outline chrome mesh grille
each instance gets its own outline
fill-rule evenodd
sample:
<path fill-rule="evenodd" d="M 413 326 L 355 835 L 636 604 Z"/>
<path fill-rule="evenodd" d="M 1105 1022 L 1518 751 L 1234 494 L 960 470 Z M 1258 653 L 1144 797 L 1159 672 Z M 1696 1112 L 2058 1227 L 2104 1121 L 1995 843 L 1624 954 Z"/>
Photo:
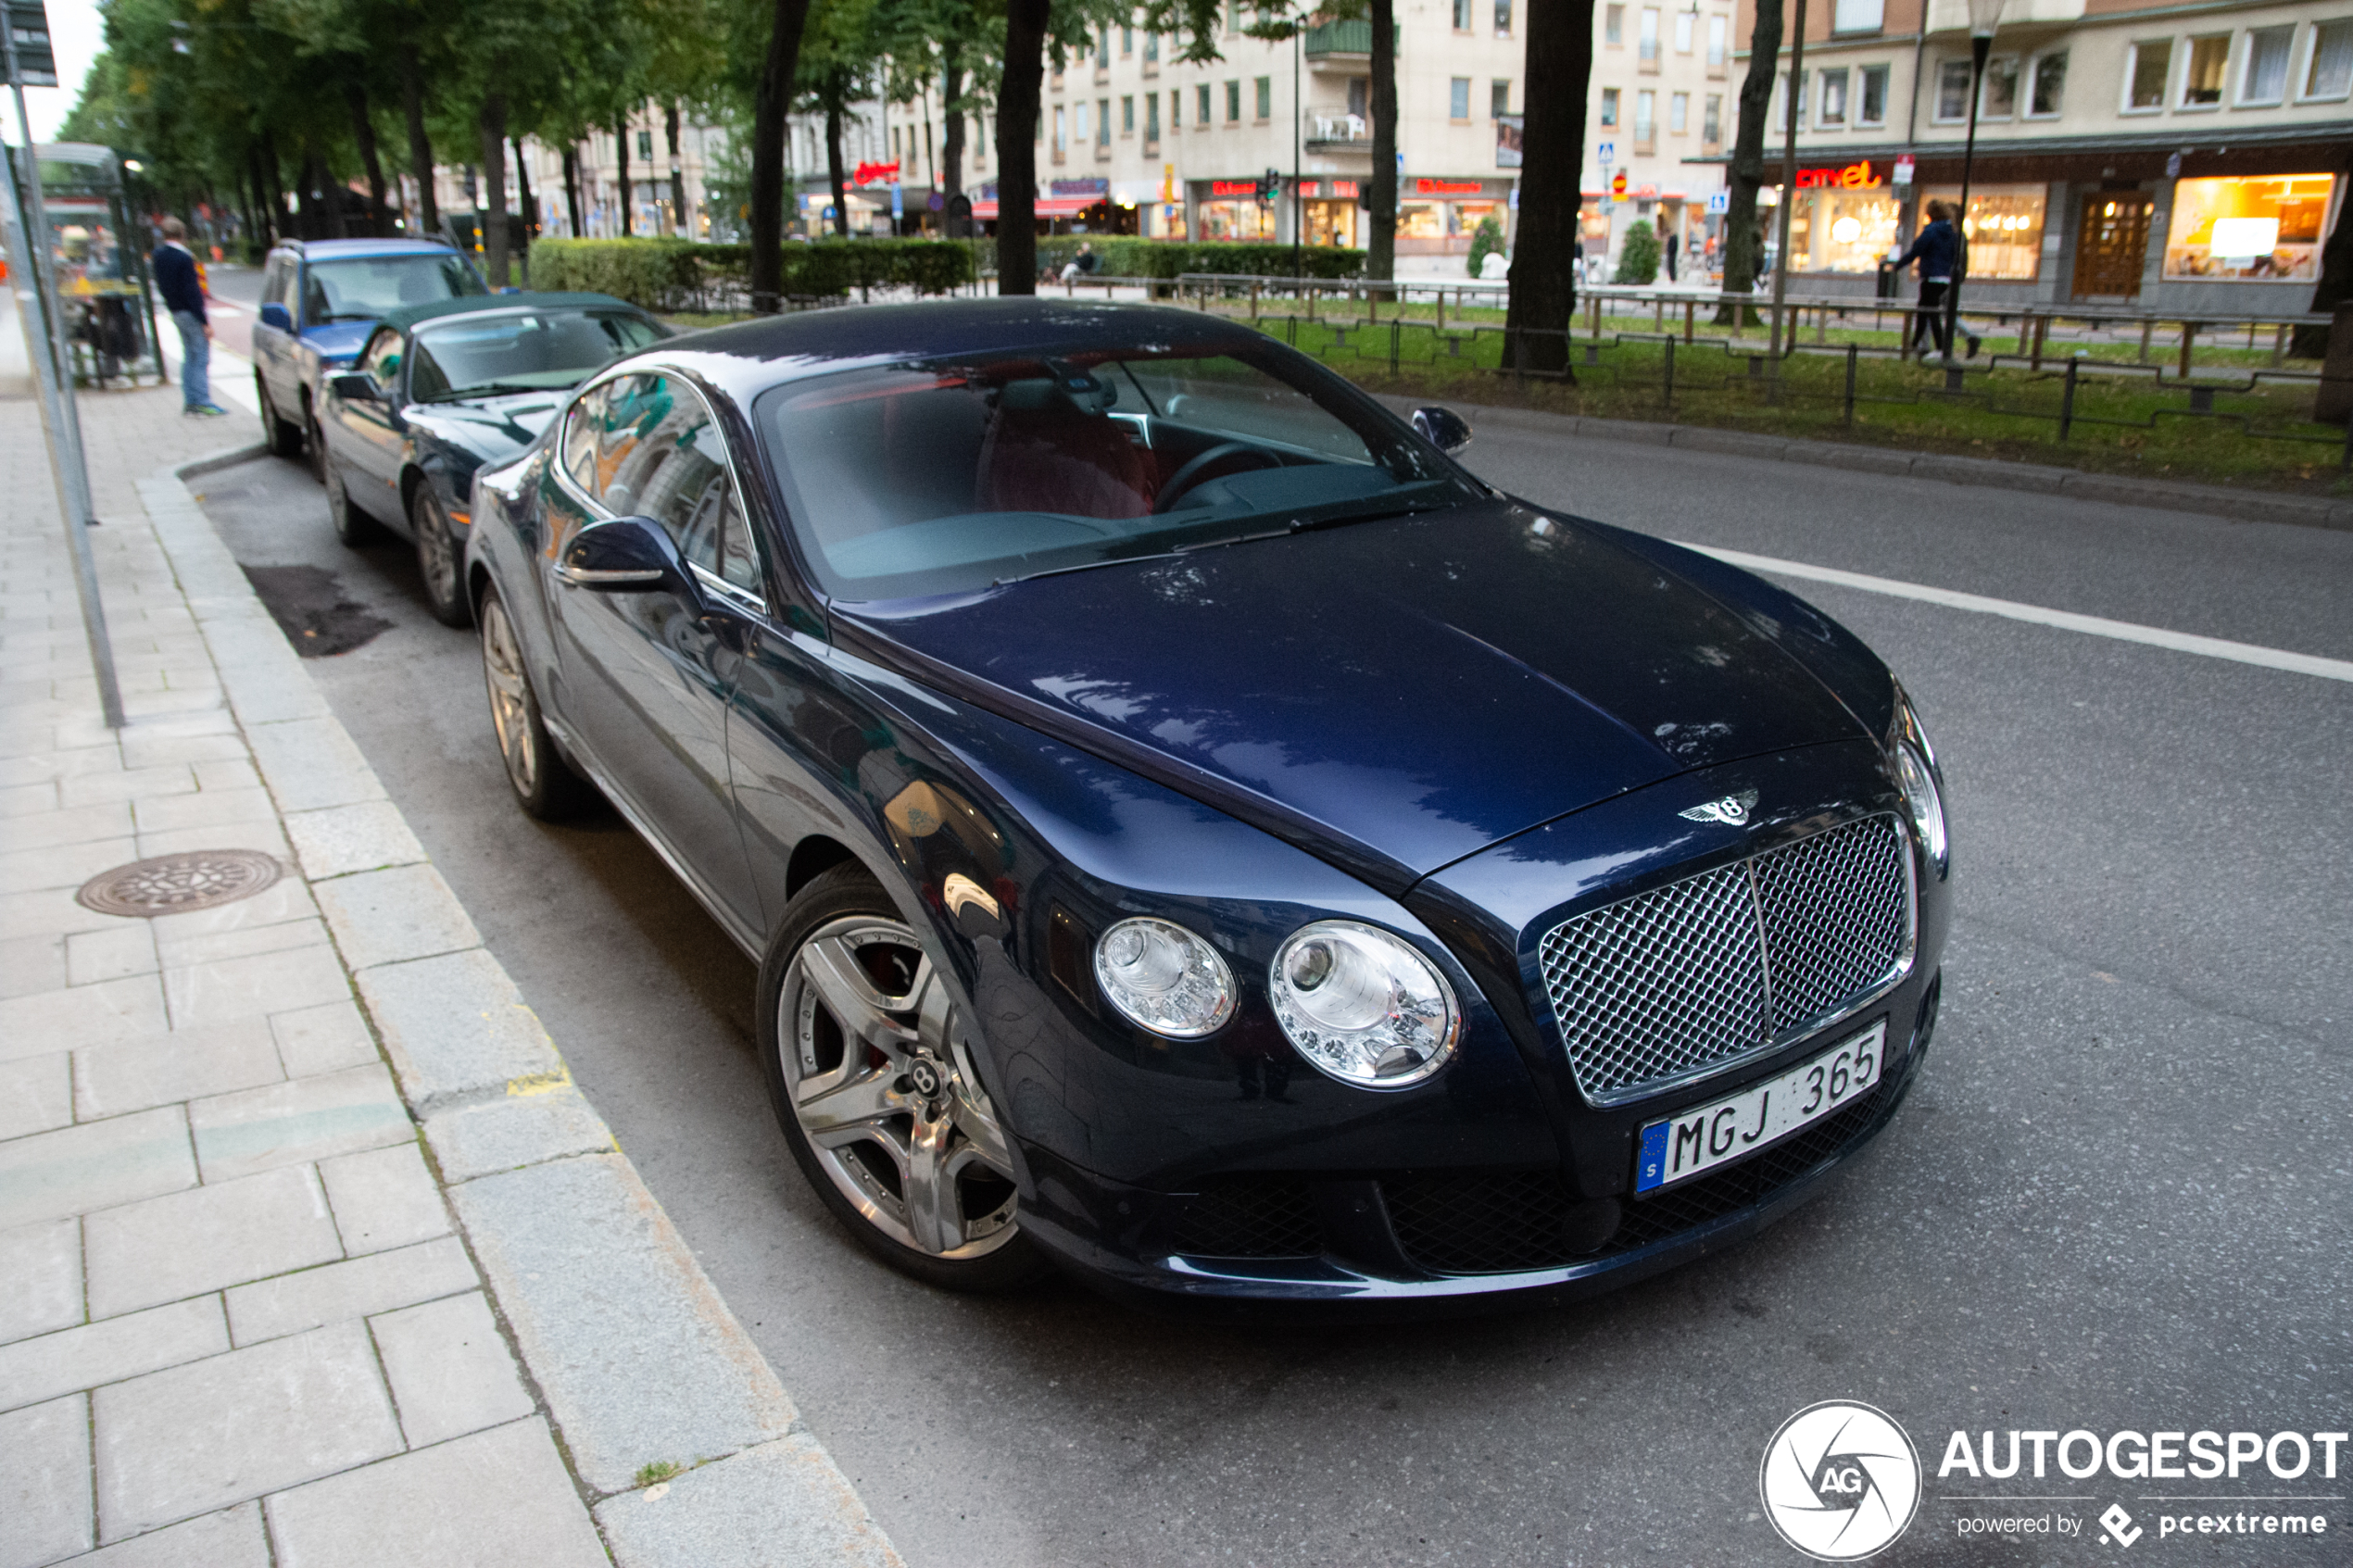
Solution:
<path fill-rule="evenodd" d="M 1655 1084 L 1749 1054 L 1849 1003 L 1895 973 L 1908 948 L 1910 909 L 1902 832 L 1891 816 L 1855 822 L 1742 862 L 1644 893 L 1567 921 L 1541 938 L 1538 962 L 1581 1092 L 1600 1104 L 1628 1099 Z"/>

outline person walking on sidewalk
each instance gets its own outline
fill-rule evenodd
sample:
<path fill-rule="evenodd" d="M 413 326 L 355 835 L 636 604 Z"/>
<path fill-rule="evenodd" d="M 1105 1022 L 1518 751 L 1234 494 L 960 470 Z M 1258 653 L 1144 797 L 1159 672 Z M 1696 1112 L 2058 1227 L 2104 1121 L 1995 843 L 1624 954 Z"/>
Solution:
<path fill-rule="evenodd" d="M 208 383 L 209 343 L 212 335 L 195 259 L 186 245 L 184 224 L 176 217 L 166 216 L 161 222 L 163 239 L 150 260 L 157 289 L 179 331 L 182 348 L 182 380 L 184 415 L 199 417 L 220 416 L 227 412 L 211 401 Z"/>
<path fill-rule="evenodd" d="M 1959 257 L 1960 239 L 1953 221 L 1954 206 L 1940 200 L 1928 203 L 1930 221 L 1892 265 L 1898 270 L 1917 260 L 1920 283 L 1918 307 L 1905 344 L 1906 354 L 1919 345 L 1924 327 L 1940 358 L 1950 360 L 1952 345 L 1944 307 Z M 1975 358 L 1982 340 L 1975 334 L 1969 334 L 1969 356 Z"/>

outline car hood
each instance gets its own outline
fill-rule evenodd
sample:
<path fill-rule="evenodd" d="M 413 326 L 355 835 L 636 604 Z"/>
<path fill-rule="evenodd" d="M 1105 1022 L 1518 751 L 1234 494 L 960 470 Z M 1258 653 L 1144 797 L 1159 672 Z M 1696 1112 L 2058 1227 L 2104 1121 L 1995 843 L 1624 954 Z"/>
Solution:
<path fill-rule="evenodd" d="M 347 362 L 358 353 L 377 324 L 373 320 L 339 320 L 308 328 L 300 335 L 300 342 L 324 364 Z"/>
<path fill-rule="evenodd" d="M 1541 822 L 1688 770 L 1867 733 L 1820 679 L 1714 597 L 1583 525 L 1500 501 L 1036 578 L 963 596 L 833 607 L 844 644 L 1303 841 L 1382 885 L 1397 886 Z"/>
<path fill-rule="evenodd" d="M 546 428 L 570 392 L 560 391 L 507 395 L 468 401 L 409 405 L 403 411 L 403 418 L 414 428 L 472 456 L 478 463 L 501 463 L 531 445 Z"/>

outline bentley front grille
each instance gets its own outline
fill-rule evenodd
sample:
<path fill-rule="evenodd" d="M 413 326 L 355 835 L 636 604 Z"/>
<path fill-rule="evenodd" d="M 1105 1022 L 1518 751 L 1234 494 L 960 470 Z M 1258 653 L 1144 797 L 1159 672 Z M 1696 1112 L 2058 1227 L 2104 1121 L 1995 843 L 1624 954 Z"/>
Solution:
<path fill-rule="evenodd" d="M 1538 946 L 1541 975 L 1580 1090 L 1594 1104 L 1617 1104 L 1721 1069 L 1791 1039 L 1857 1005 L 1903 973 L 1911 955 L 1913 909 L 1907 842 L 1894 816 L 1865 818 L 1743 860 L 1580 914 L 1548 932 Z"/>

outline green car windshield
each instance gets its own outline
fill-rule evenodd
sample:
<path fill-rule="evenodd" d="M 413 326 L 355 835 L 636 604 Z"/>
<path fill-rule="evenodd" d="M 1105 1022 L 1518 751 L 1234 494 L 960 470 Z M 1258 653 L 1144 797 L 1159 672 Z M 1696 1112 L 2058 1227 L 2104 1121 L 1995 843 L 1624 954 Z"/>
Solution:
<path fill-rule="evenodd" d="M 486 288 L 472 269 L 455 253 L 402 255 L 314 261 L 306 268 L 304 286 L 305 321 L 311 326 L 336 320 L 372 320 L 402 307 L 428 304 L 450 298 L 487 294 Z"/>
<path fill-rule="evenodd" d="M 567 389 L 622 354 L 646 347 L 667 334 L 651 320 L 625 311 L 520 309 L 459 317 L 420 326 L 411 346 L 410 400 L 422 403 L 519 392 Z"/>

